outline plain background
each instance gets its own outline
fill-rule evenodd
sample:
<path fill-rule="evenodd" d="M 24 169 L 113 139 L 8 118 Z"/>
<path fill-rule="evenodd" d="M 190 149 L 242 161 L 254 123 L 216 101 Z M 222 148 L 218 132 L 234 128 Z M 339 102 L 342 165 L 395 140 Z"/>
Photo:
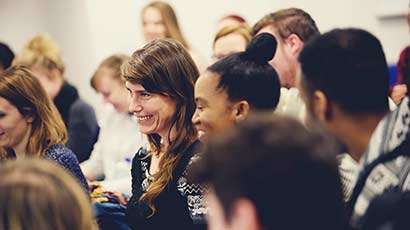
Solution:
<path fill-rule="evenodd" d="M 66 66 L 66 79 L 75 85 L 84 99 L 95 107 L 99 115 L 101 111 L 102 100 L 90 87 L 89 80 L 96 67 L 102 59 L 112 54 L 121 52 L 130 54 L 144 44 L 141 28 L 140 11 L 149 1 L 145 0 L 0 0 L 0 41 L 9 44 L 16 53 L 20 51 L 27 40 L 38 33 L 48 33 L 59 43 Z M 259 0 L 170 0 L 169 3 L 174 7 L 182 30 L 191 46 L 205 58 L 210 60 L 211 52 L 211 45 L 215 31 L 215 26 L 218 19 L 224 15 L 231 13 L 236 13 L 246 18 L 248 22 L 252 25 L 265 14 L 282 8 L 297 7 L 305 10 L 314 18 L 321 32 L 325 32 L 336 27 L 357 27 L 365 29 L 376 35 L 382 42 L 389 64 L 396 64 L 400 52 L 405 46 L 410 44 L 409 35 L 409 28 L 405 20 L 404 14 L 408 7 L 409 1 L 404 0 Z"/>

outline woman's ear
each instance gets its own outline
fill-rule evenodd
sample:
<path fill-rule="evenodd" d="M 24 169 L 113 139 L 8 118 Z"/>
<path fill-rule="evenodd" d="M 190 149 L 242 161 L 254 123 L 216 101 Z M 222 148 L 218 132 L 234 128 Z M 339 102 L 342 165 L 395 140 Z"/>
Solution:
<path fill-rule="evenodd" d="M 326 96 L 322 91 L 318 90 L 317 89 L 314 93 L 313 98 L 313 110 L 317 118 L 321 121 L 326 121 L 329 117 L 330 107 L 328 102 L 328 98 Z"/>
<path fill-rule="evenodd" d="M 233 115 L 235 122 L 241 121 L 245 119 L 248 115 L 250 110 L 250 106 L 248 102 L 244 100 L 240 100 L 242 101 L 236 102 L 233 106 Z"/>
<path fill-rule="evenodd" d="M 35 119 L 35 117 L 31 108 L 23 108 L 24 113 L 23 115 L 27 122 L 27 123 L 32 124 Z"/>

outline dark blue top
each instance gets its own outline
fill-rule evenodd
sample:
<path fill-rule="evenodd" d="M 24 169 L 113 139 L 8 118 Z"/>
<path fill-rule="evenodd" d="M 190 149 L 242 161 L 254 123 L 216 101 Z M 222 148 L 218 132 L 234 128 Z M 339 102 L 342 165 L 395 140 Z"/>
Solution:
<path fill-rule="evenodd" d="M 54 99 L 54 103 L 60 113 L 67 128 L 68 136 L 68 140 L 66 146 L 75 153 L 79 162 L 82 162 L 88 159 L 95 143 L 98 139 L 99 129 L 95 113 L 92 107 L 81 99 L 75 87 L 66 82 L 65 82 L 57 96 Z"/>
<path fill-rule="evenodd" d="M 45 155 L 45 159 L 48 159 L 56 162 L 63 167 L 69 171 L 81 184 L 88 192 L 88 185 L 86 180 L 80 168 L 79 163 L 76 156 L 75 155 L 71 150 L 63 145 L 59 144 L 56 144 L 51 146 L 46 150 Z"/>

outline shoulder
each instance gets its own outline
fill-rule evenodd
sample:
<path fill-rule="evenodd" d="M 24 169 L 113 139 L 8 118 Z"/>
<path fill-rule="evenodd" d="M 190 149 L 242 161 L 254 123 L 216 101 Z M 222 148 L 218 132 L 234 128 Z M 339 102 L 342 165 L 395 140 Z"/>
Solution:
<path fill-rule="evenodd" d="M 87 103 L 80 98 L 76 99 L 78 100 L 75 100 L 70 109 L 70 113 L 74 113 L 78 114 L 79 113 L 85 115 L 95 115 L 94 109 Z"/>
<path fill-rule="evenodd" d="M 401 51 L 401 55 L 409 56 L 410 54 L 410 46 L 408 46 Z"/>
<path fill-rule="evenodd" d="M 132 161 L 132 169 L 133 171 L 142 167 L 143 171 L 145 167 L 145 171 L 148 165 L 149 161 L 149 158 L 147 157 L 149 153 L 149 151 L 147 147 L 140 147 L 134 156 L 133 160 Z M 137 166 L 140 165 L 141 165 L 141 167 Z"/>
<path fill-rule="evenodd" d="M 88 104 L 84 101 L 82 99 L 78 98 L 72 105 L 70 109 L 69 114 L 71 120 L 78 120 L 76 121 L 82 120 L 86 120 L 93 123 L 97 124 L 97 121 L 94 109 Z"/>
<path fill-rule="evenodd" d="M 78 161 L 74 153 L 68 148 L 63 145 L 59 144 L 57 144 L 50 146 L 46 151 L 46 157 L 52 160 L 55 160 L 61 163 L 68 163 L 73 162 L 78 164 Z"/>

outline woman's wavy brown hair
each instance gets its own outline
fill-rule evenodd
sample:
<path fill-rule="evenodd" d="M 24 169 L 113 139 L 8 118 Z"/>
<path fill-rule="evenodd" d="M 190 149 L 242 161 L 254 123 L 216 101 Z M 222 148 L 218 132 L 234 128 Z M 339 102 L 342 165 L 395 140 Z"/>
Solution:
<path fill-rule="evenodd" d="M 140 200 L 147 202 L 152 211 L 151 217 L 156 212 L 156 208 L 154 204 L 155 200 L 167 186 L 172 179 L 174 170 L 181 157 L 187 150 L 197 139 L 197 133 L 191 121 L 195 108 L 194 97 L 194 84 L 199 75 L 198 69 L 191 57 L 182 44 L 175 40 L 169 39 L 162 39 L 150 42 L 141 49 L 135 51 L 130 59 L 122 67 L 122 74 L 125 80 L 135 84 L 140 84 L 149 92 L 170 96 L 176 103 L 175 113 L 170 124 L 167 138 L 170 144 L 161 159 L 159 165 L 160 171 L 154 175 L 155 179 L 148 189 L 146 193 L 141 196 Z M 157 134 L 149 134 L 148 139 L 151 149 L 149 156 L 157 154 L 161 151 L 161 137 Z M 177 134 L 175 138 L 171 139 L 170 133 L 174 127 Z"/>
<path fill-rule="evenodd" d="M 32 116 L 34 119 L 32 123 L 31 132 L 26 150 L 26 153 L 31 156 L 43 156 L 47 148 L 54 144 L 65 144 L 67 137 L 67 132 L 63 121 L 58 111 L 55 106 L 49 98 L 37 79 L 32 74 L 28 67 L 19 65 L 10 68 L 0 74 L 0 97 L 2 97 L 15 106 L 23 116 Z M 8 149 L 0 149 L 0 158 L 6 158 Z"/>

